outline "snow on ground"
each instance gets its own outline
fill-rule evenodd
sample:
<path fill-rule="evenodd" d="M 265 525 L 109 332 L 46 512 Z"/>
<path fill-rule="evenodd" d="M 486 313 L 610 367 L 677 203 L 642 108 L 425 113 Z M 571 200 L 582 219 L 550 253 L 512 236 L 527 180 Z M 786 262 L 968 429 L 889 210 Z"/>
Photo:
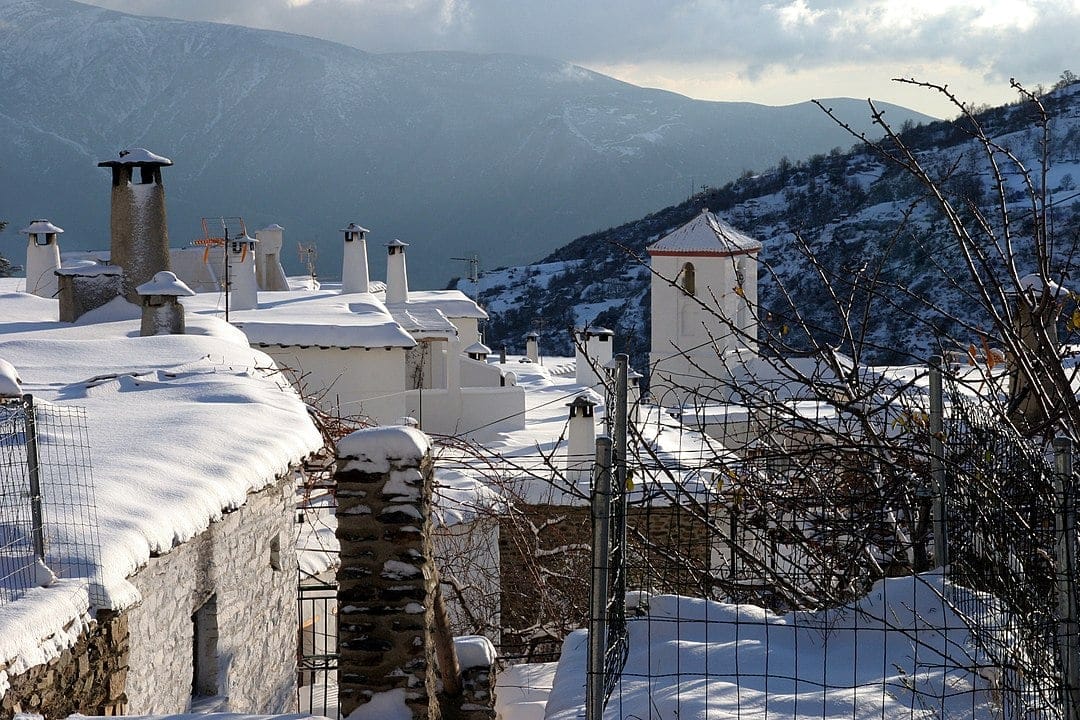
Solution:
<path fill-rule="evenodd" d="M 724 717 L 852 719 L 968 717 L 996 718 L 990 683 L 977 671 L 988 664 L 987 658 L 973 647 L 967 627 L 943 598 L 954 592 L 937 574 L 882 580 L 859 603 L 835 610 L 774 615 L 758 607 L 673 596 L 651 597 L 647 616 L 630 619 L 628 660 L 607 704 L 605 718 L 703 718 Z M 581 718 L 585 697 L 587 631 L 580 630 L 566 638 L 546 709 L 546 720 Z M 532 717 L 508 707 L 502 715 L 507 720 Z"/>
<path fill-rule="evenodd" d="M 496 720 L 543 720 L 558 663 L 545 663 L 517 664 L 503 669 L 496 678 L 495 699 Z"/>
<path fill-rule="evenodd" d="M 270 357 L 249 347 L 243 334 L 218 319 L 189 315 L 187 335 L 139 337 L 139 320 L 73 324 L 57 322 L 57 301 L 12 292 L 0 285 L 0 357 L 14 365 L 21 378 L 23 390 L 44 405 L 84 409 L 92 472 L 85 477 L 94 497 L 78 499 L 96 507 L 97 523 L 88 528 L 81 507 L 49 504 L 49 497 L 71 496 L 80 487 L 69 487 L 59 465 L 44 474 L 43 491 L 51 527 L 61 546 L 97 549 L 96 557 L 77 558 L 90 564 L 91 600 L 73 603 L 63 584 L 29 593 L 12 604 L 26 607 L 42 602 L 63 626 L 84 616 L 91 605 L 119 610 L 139 601 L 138 592 L 126 579 L 149 561 L 150 555 L 165 553 L 206 529 L 209 524 L 246 501 L 248 493 L 270 485 L 294 463 L 320 448 L 323 442 L 299 398 L 274 370 Z M 42 640 L 29 623 L 8 624 L 0 612 L 1 663 L 35 656 Z M 62 579 L 76 579 L 62 558 L 49 564 Z M 71 438 L 43 435 L 40 443 L 44 453 Z"/>

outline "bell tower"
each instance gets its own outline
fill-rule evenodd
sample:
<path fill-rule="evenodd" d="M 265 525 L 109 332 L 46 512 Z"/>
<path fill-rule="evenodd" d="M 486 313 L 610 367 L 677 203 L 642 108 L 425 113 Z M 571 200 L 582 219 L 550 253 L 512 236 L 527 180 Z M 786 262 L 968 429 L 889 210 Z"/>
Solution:
<path fill-rule="evenodd" d="M 707 210 L 703 210 L 698 216 L 665 236 L 648 248 L 653 275 L 651 283 L 651 308 L 650 391 L 656 403 L 670 406 L 684 403 L 689 395 L 701 394 L 717 400 L 723 392 L 727 373 L 725 360 L 733 353 L 757 352 L 757 256 L 762 244 L 725 223 Z"/>

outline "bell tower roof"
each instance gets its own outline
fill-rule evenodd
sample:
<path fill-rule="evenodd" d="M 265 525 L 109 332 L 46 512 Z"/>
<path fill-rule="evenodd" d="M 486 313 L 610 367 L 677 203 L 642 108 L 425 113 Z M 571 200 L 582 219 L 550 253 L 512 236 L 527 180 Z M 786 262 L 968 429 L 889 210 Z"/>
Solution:
<path fill-rule="evenodd" d="M 681 256 L 729 256 L 755 253 L 761 249 L 761 243 L 735 229 L 704 208 L 701 213 L 685 224 L 669 233 L 647 248 L 650 255 Z"/>

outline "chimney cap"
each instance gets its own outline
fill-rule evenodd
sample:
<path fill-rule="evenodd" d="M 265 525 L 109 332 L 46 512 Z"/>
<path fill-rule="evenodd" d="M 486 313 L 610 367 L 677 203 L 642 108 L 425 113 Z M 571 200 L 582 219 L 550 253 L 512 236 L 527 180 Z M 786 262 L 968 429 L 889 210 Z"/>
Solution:
<path fill-rule="evenodd" d="M 401 240 L 396 238 L 386 244 L 388 248 L 401 247 L 408 247 L 409 244 L 401 241 Z"/>
<path fill-rule="evenodd" d="M 33 234 L 64 233 L 63 229 L 57 226 L 46 219 L 41 219 L 37 220 L 33 220 L 28 227 L 20 231 L 25 234 Z"/>
<path fill-rule="evenodd" d="M 269 231 L 283 231 L 285 228 L 280 225 L 276 223 L 273 223 L 256 232 Z"/>
<path fill-rule="evenodd" d="M 574 400 L 565 406 L 573 408 L 576 407 L 581 407 L 594 408 L 598 403 L 588 394 L 584 393 L 574 398 Z"/>
<path fill-rule="evenodd" d="M 361 232 L 366 233 L 370 232 L 368 229 L 361 226 L 354 222 L 350 222 L 347 227 L 341 229 L 342 232 Z"/>
<path fill-rule="evenodd" d="M 144 148 L 132 148 L 132 149 L 118 151 L 119 159 L 106 160 L 98 163 L 98 167 L 135 166 L 143 167 L 150 166 L 170 166 L 174 164 L 170 159 L 156 154 Z"/>
<path fill-rule="evenodd" d="M 539 334 L 535 331 L 529 331 L 525 336 L 526 339 L 537 339 L 539 338 Z"/>
<path fill-rule="evenodd" d="M 149 296 L 153 295 L 174 297 L 187 296 L 195 296 L 194 292 L 171 271 L 158 271 L 151 280 L 138 286 L 136 290 L 140 296 Z"/>
<path fill-rule="evenodd" d="M 482 354 L 487 355 L 491 353 L 491 349 L 482 343 L 480 342 L 475 342 L 463 350 L 467 354 Z"/>
<path fill-rule="evenodd" d="M 586 326 L 581 329 L 581 334 L 588 336 L 612 336 L 615 334 L 613 330 L 600 326 Z"/>

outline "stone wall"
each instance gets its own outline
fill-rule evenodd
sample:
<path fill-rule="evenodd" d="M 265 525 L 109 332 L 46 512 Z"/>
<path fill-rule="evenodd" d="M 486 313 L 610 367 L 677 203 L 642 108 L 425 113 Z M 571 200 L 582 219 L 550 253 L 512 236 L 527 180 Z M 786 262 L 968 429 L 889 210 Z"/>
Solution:
<path fill-rule="evenodd" d="M 128 669 L 128 628 L 126 615 L 103 612 L 80 637 L 74 646 L 64 650 L 50 662 L 32 668 L 10 679 L 10 687 L 0 700 L 0 717 L 10 718 L 19 713 L 40 714 L 51 720 L 77 713 L 92 715 L 115 715 L 126 713 L 125 681 Z"/>
<path fill-rule="evenodd" d="M 294 709 L 297 642 L 297 571 L 295 549 L 295 502 L 291 478 L 247 497 L 247 503 L 211 525 L 207 531 L 153 560 L 132 579 L 144 600 L 129 611 L 130 665 L 127 690 L 130 713 L 161 714 L 187 711 L 191 705 L 194 679 L 199 675 L 200 695 L 217 696 L 209 701 L 215 709 L 254 713 L 284 713 Z M 204 655 L 197 671 L 194 646 L 201 641 Z"/>
<path fill-rule="evenodd" d="M 591 508 L 580 506 L 518 504 L 516 513 L 502 517 L 499 538 L 501 577 L 502 653 L 542 660 L 556 659 L 564 636 L 572 629 L 587 626 L 592 560 Z M 705 523 L 681 506 L 628 507 L 628 589 L 643 589 L 653 593 L 677 593 L 706 597 L 709 591 L 710 532 Z"/>
<path fill-rule="evenodd" d="M 141 603 L 122 613 L 101 613 L 73 646 L 51 661 L 9 678 L 11 686 L 0 699 L 0 717 L 9 718 L 16 712 L 37 713 L 50 720 L 76 713 L 92 715 L 181 713 L 190 709 L 196 676 L 214 696 L 213 708 L 252 713 L 290 712 L 295 704 L 296 651 L 296 569 L 293 484 L 291 474 L 271 487 L 249 495 L 246 503 L 193 539 L 156 558 L 130 579 L 143 596 Z M 202 642 L 201 674 L 195 671 L 196 644 Z M 201 607 L 201 631 L 197 633 L 195 617 Z"/>

